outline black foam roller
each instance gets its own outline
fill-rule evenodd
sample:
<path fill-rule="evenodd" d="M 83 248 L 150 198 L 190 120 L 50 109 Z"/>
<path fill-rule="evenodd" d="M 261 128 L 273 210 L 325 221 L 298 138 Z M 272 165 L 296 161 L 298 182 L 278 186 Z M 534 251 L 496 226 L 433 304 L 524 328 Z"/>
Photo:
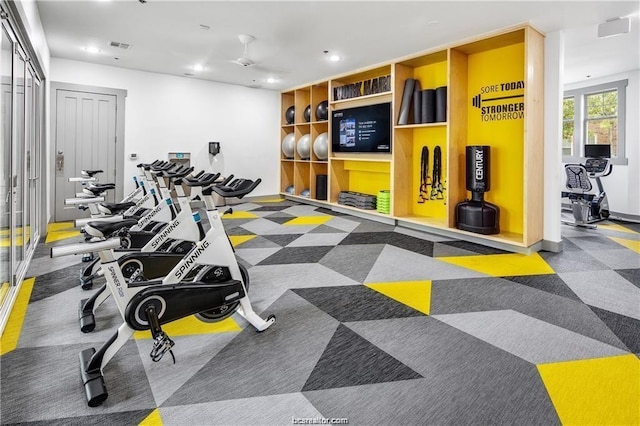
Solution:
<path fill-rule="evenodd" d="M 421 99 L 422 103 L 421 114 L 421 123 L 434 123 L 436 120 L 436 89 L 427 89 L 422 91 Z"/>
<path fill-rule="evenodd" d="M 447 122 L 447 117 L 446 113 L 447 109 L 447 87 L 443 86 L 436 89 L 436 122 Z"/>
<path fill-rule="evenodd" d="M 327 185 L 328 179 L 327 181 L 328 176 L 323 174 L 320 174 L 316 175 L 316 199 L 321 200 L 327 200 Z"/>
<path fill-rule="evenodd" d="M 415 85 L 415 81 L 412 77 L 405 80 L 405 84 L 402 98 L 402 102 L 400 108 L 398 121 L 398 125 L 404 125 L 408 124 L 409 117 L 411 106 L 411 98 L 413 94 L 413 90 Z"/>
<path fill-rule="evenodd" d="M 419 80 L 416 80 L 414 85 L 413 96 L 413 124 L 417 124 L 421 123 L 421 108 L 422 104 L 421 99 L 421 85 Z"/>

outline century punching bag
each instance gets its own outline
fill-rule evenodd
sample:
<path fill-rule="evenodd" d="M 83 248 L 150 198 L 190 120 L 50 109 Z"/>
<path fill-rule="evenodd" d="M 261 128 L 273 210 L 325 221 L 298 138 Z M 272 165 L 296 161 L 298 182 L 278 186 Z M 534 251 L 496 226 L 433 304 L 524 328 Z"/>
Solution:
<path fill-rule="evenodd" d="M 471 200 L 466 200 L 457 204 L 456 209 L 456 227 L 463 230 L 481 234 L 496 234 L 500 232 L 499 227 L 499 208 L 495 205 L 488 202 L 484 201 L 484 193 L 490 190 L 490 146 L 466 146 L 466 189 L 471 192 Z"/>

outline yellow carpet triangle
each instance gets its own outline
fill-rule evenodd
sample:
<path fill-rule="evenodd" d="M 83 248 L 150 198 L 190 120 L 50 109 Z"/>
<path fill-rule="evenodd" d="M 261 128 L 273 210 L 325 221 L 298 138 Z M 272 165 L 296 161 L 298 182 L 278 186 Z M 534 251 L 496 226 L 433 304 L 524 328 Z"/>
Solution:
<path fill-rule="evenodd" d="M 364 284 L 368 287 L 386 296 L 427 315 L 430 313 L 431 285 L 432 283 L 429 279 L 424 281 L 412 281 L 396 282 L 372 283 Z"/>
<path fill-rule="evenodd" d="M 333 218 L 330 216 L 300 216 L 284 223 L 284 225 L 318 225 L 323 224 L 327 222 Z"/>
<path fill-rule="evenodd" d="M 279 203 L 284 201 L 284 198 L 269 198 L 271 199 L 267 199 L 257 200 L 258 203 Z"/>
<path fill-rule="evenodd" d="M 602 229 L 606 230 L 615 231 L 634 234 L 638 234 L 638 232 L 618 224 L 599 224 L 597 225 L 598 229 Z"/>
<path fill-rule="evenodd" d="M 29 278 L 24 280 L 23 279 L 18 295 L 11 312 L 6 326 L 1 338 L 0 339 L 0 356 L 14 350 L 17 346 L 27 309 L 27 306 L 34 286 L 35 278 Z"/>
<path fill-rule="evenodd" d="M 74 222 L 67 221 L 69 222 L 64 222 L 50 223 L 47 227 L 47 234 L 46 243 L 49 243 L 66 239 L 75 237 L 81 235 L 80 231 L 74 229 Z"/>
<path fill-rule="evenodd" d="M 260 217 L 253 213 L 247 212 L 249 211 L 233 211 L 235 212 L 229 214 L 225 214 L 221 217 L 224 219 L 250 219 L 256 218 Z"/>
<path fill-rule="evenodd" d="M 0 306 L 2 306 L 2 304 L 9 291 L 10 287 L 9 282 L 4 282 L 0 287 Z"/>
<path fill-rule="evenodd" d="M 636 240 L 632 240 L 614 237 L 608 237 L 612 240 L 638 253 L 640 253 L 640 241 Z"/>
<path fill-rule="evenodd" d="M 163 422 L 160 414 L 159 409 L 155 409 L 144 419 L 139 424 L 139 426 L 162 426 Z"/>
<path fill-rule="evenodd" d="M 633 354 L 618 356 L 537 365 L 537 369 L 563 425 L 640 425 L 640 360 Z"/>
<path fill-rule="evenodd" d="M 554 274 L 554 270 L 536 253 L 529 255 L 511 253 L 509 254 L 479 255 L 473 256 L 438 257 L 438 260 L 453 264 L 492 276 L 498 277 L 507 276 Z"/>
<path fill-rule="evenodd" d="M 236 247 L 256 237 L 258 235 L 231 235 L 229 237 L 233 247 Z"/>
<path fill-rule="evenodd" d="M 170 323 L 162 325 L 163 330 L 171 337 L 207 334 L 229 332 L 238 332 L 242 330 L 232 318 L 228 318 L 223 321 L 215 323 L 208 323 L 200 321 L 193 315 Z M 151 339 L 151 335 L 150 331 L 135 331 L 134 338 L 139 340 L 144 339 Z"/>

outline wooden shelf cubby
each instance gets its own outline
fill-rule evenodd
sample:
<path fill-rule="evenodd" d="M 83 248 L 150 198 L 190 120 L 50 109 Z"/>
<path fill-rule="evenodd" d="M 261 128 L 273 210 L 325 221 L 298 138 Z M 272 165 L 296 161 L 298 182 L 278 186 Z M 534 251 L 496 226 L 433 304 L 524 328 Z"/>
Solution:
<path fill-rule="evenodd" d="M 350 211 L 355 209 L 336 204 L 340 191 L 353 191 L 376 195 L 379 190 L 391 190 L 391 212 L 386 216 L 367 210 L 362 211 L 416 227 L 502 248 L 539 248 L 542 237 L 543 197 L 543 56 L 544 36 L 532 27 L 524 24 L 425 51 L 288 90 L 281 94 L 283 118 L 287 107 L 296 104 L 295 125 L 288 125 L 282 120 L 281 137 L 295 131 L 296 140 L 308 132 L 312 141 L 310 160 L 302 160 L 296 150 L 295 161 L 281 157 L 281 191 L 294 183 L 296 200 L 303 189 L 309 189 L 312 202 Z M 391 154 L 331 153 L 331 115 L 334 110 L 391 102 L 392 148 Z M 465 148 L 471 145 L 489 145 L 491 150 L 490 187 L 484 198 L 500 208 L 500 234 L 484 235 L 456 229 L 456 205 L 471 196 L 466 189 Z M 446 118 L 443 122 L 397 124 L 406 78 L 420 80 L 421 90 L 447 86 Z M 420 197 L 421 181 L 421 157 L 423 146 L 429 151 L 428 182 L 433 181 L 433 161 L 435 148 L 439 147 L 441 154 L 440 181 L 444 190 L 432 198 L 432 186 L 427 187 L 427 197 Z M 329 160 L 319 159 L 313 151 L 313 143 L 320 133 L 329 133 Z M 328 175 L 328 200 L 319 200 L 316 187 L 317 175 Z M 316 120 L 315 111 L 318 102 L 328 100 L 329 120 Z M 388 84 L 383 91 L 370 91 L 372 82 Z M 311 105 L 311 122 L 304 121 L 303 112 L 307 105 Z M 338 94 L 338 90 L 348 86 L 352 92 Z"/>

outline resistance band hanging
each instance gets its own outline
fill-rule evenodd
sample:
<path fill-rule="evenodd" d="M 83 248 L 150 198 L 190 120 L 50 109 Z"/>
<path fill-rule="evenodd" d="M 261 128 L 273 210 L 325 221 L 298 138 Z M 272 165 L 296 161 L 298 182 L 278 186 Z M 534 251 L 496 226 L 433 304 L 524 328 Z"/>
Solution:
<path fill-rule="evenodd" d="M 433 168 L 432 177 L 432 181 L 430 199 L 436 199 L 440 200 L 444 199 L 444 190 L 446 189 L 443 185 L 441 181 L 442 168 L 441 165 L 442 161 L 441 156 L 441 150 L 440 146 L 435 146 L 434 151 Z"/>
<path fill-rule="evenodd" d="M 427 146 L 423 146 L 421 153 L 420 178 L 420 186 L 418 199 L 418 203 L 423 203 L 428 200 L 428 193 L 427 188 L 429 185 L 428 167 L 429 157 L 429 151 Z"/>

